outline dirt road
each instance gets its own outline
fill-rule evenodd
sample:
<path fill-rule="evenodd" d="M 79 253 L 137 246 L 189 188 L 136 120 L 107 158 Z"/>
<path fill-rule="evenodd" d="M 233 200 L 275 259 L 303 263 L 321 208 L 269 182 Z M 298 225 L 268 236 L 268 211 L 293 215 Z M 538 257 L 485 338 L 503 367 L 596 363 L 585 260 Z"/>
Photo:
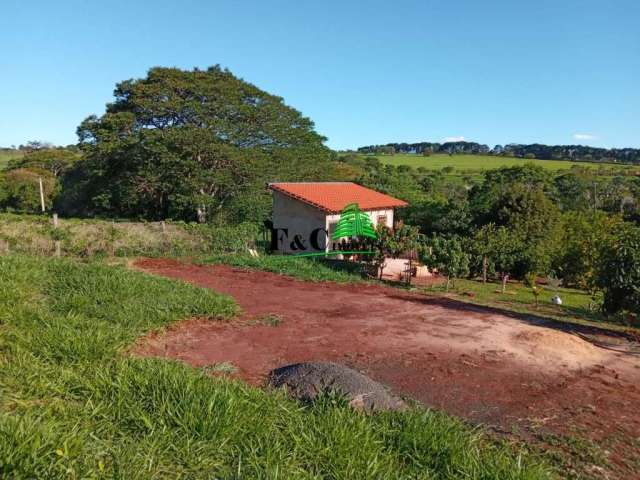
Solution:
<path fill-rule="evenodd" d="M 389 385 L 393 390 L 430 406 L 492 427 L 497 430 L 548 443 L 553 436 L 588 439 L 597 445 L 597 454 L 586 462 L 598 463 L 592 473 L 603 478 L 640 478 L 640 365 L 640 356 L 600 348 L 572 333 L 560 324 L 445 299 L 436 299 L 384 286 L 304 282 L 265 272 L 250 271 L 226 266 L 201 266 L 181 264 L 171 260 L 139 260 L 134 267 L 153 273 L 183 280 L 233 296 L 243 309 L 243 315 L 229 324 L 188 319 L 161 335 L 151 335 L 140 342 L 137 353 L 177 358 L 196 366 L 229 361 L 239 368 L 240 378 L 259 386 L 269 370 L 285 364 L 308 360 L 331 360 L 348 364 Z M 281 320 L 275 327 L 262 321 L 269 314 Z"/>

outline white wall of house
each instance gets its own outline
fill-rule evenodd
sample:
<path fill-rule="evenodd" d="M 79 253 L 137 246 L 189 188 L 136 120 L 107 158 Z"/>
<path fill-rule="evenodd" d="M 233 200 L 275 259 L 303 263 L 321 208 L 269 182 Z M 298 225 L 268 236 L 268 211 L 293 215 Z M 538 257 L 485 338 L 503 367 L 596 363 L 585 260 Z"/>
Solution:
<path fill-rule="evenodd" d="M 394 220 L 394 209 L 382 209 L 380 210 L 366 210 L 365 212 L 369 217 L 373 225 L 376 227 L 384 217 L 386 221 L 384 223 L 389 228 L 393 228 Z M 326 225 L 325 227 L 330 237 L 336 225 L 340 218 L 340 214 L 328 214 L 326 217 Z M 331 245 L 331 240 L 328 241 Z"/>
<path fill-rule="evenodd" d="M 300 253 L 316 251 L 310 244 L 310 238 L 313 231 L 319 228 L 323 229 L 326 228 L 326 216 L 324 212 L 305 203 L 290 197 L 277 191 L 273 191 L 273 226 L 277 229 L 285 228 L 289 230 L 289 234 L 287 239 L 283 239 L 283 234 L 279 232 L 280 238 L 283 240 L 278 242 L 279 251 L 283 253 Z M 295 248 L 295 243 L 292 247 L 295 235 L 299 235 L 308 250 L 302 250 Z M 325 239 L 321 237 L 323 244 Z"/>
<path fill-rule="evenodd" d="M 283 253 L 299 253 L 329 250 L 332 243 L 330 236 L 340 218 L 340 214 L 327 214 L 326 212 L 277 191 L 273 191 L 273 225 L 275 229 L 288 229 L 288 238 L 284 236 L 283 232 L 278 231 L 279 239 L 278 243 L 279 251 Z M 384 219 L 386 227 L 393 228 L 394 216 L 394 209 L 381 209 L 379 210 L 369 210 L 365 211 L 374 226 L 378 225 L 379 221 Z M 321 234 L 318 242 L 326 247 L 318 251 L 311 243 L 311 237 L 314 231 L 319 228 L 324 229 L 330 234 L 328 238 Z M 299 235 L 306 250 L 298 249 L 295 243 L 295 235 Z"/>

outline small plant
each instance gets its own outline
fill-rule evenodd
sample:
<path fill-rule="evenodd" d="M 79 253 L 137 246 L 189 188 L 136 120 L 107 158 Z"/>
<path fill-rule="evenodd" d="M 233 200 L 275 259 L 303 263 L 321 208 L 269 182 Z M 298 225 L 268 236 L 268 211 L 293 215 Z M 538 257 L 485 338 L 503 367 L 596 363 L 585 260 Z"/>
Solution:
<path fill-rule="evenodd" d="M 226 362 L 219 362 L 207 365 L 202 367 L 202 371 L 208 375 L 214 374 L 231 375 L 237 373 L 239 369 L 232 363 L 224 361 Z"/>
<path fill-rule="evenodd" d="M 536 280 L 536 276 L 533 272 L 525 277 L 525 283 L 530 289 L 535 299 L 535 308 L 538 308 L 539 304 L 539 297 L 542 291 L 542 289 L 537 285 Z"/>
<path fill-rule="evenodd" d="M 276 314 L 271 313 L 263 315 L 256 318 L 253 323 L 272 327 L 276 327 L 280 325 L 283 321 L 282 317 Z"/>
<path fill-rule="evenodd" d="M 552 291 L 557 292 L 562 282 L 561 279 L 557 278 L 555 275 L 551 274 L 546 277 L 546 282 L 549 287 Z"/>

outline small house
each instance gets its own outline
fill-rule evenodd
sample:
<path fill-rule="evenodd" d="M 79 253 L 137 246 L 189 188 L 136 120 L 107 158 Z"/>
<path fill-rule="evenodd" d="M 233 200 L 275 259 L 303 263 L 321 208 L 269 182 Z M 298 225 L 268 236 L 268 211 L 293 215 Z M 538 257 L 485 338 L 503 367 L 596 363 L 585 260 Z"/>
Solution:
<path fill-rule="evenodd" d="M 273 194 L 273 213 L 272 250 L 283 253 L 294 254 L 328 251 L 332 248 L 331 237 L 340 218 L 340 214 L 347 205 L 355 203 L 359 209 L 367 214 L 374 225 L 383 224 L 392 229 L 394 224 L 394 209 L 409 205 L 401 200 L 351 182 L 284 182 L 268 184 Z"/>

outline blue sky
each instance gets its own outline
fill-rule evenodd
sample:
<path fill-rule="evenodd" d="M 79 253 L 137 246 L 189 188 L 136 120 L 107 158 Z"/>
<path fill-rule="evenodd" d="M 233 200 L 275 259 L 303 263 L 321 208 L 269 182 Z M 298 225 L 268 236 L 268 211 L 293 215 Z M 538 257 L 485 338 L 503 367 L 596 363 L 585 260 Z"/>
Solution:
<path fill-rule="evenodd" d="M 31 1 L 3 0 L 0 4 L 0 147 L 38 139 L 61 144 L 76 143 L 75 128 L 86 115 L 102 113 L 117 81 L 144 76 L 149 67 L 158 65 L 190 68 L 221 64 L 239 76 L 284 99 L 312 119 L 334 149 L 397 141 L 440 141 L 451 137 L 490 144 L 507 143 L 587 144 L 607 147 L 640 146 L 640 4 L 637 0 L 437 1 L 304 1 L 106 0 L 102 2 L 86 0 Z"/>

